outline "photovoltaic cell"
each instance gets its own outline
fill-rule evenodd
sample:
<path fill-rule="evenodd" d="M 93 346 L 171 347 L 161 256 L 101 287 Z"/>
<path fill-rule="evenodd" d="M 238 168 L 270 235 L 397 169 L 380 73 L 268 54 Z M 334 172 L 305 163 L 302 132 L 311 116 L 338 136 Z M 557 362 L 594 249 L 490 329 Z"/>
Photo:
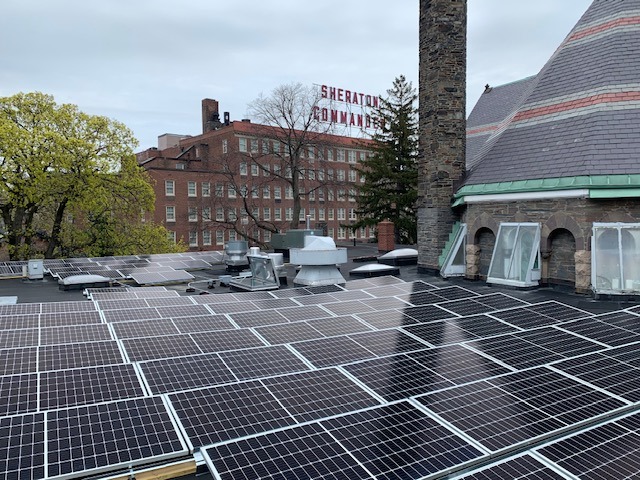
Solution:
<path fill-rule="evenodd" d="M 607 324 L 594 318 L 588 318 L 561 325 L 561 329 L 605 344 L 611 346 L 619 346 L 629 344 L 635 342 L 640 341 L 640 334 L 634 333 L 630 331 Z"/>
<path fill-rule="evenodd" d="M 354 335 L 350 335 L 350 338 L 371 352 L 378 356 L 392 355 L 409 351 L 424 349 L 426 345 L 401 331 L 396 329 L 389 329 L 387 330 L 368 332 Z"/>
<path fill-rule="evenodd" d="M 453 322 L 444 321 L 439 321 L 407 326 L 402 328 L 407 332 L 417 337 L 431 345 L 436 346 L 458 343 L 472 340 L 479 337 L 461 328 Z"/>
<path fill-rule="evenodd" d="M 323 337 L 321 333 L 306 322 L 295 322 L 293 323 L 260 327 L 256 328 L 256 332 L 271 344 L 275 345 L 295 342 L 316 339 Z"/>
<path fill-rule="evenodd" d="M 216 471 L 221 480 L 253 480 L 257 478 L 287 478 L 337 480 L 359 480 L 372 478 L 355 459 L 346 452 L 323 428 L 316 424 L 309 424 L 221 445 L 215 445 L 204 449 L 205 456 L 211 469 Z M 273 477 L 276 471 L 278 476 Z"/>
<path fill-rule="evenodd" d="M 274 310 L 267 310 L 263 311 L 246 312 L 238 313 L 233 313 L 228 316 L 240 327 L 247 328 L 269 325 L 287 323 L 287 319 Z"/>
<path fill-rule="evenodd" d="M 557 321 L 565 321 L 588 317 L 592 315 L 592 314 L 564 304 L 554 301 L 550 301 L 532 305 L 527 307 L 528 310 L 545 315 Z"/>
<path fill-rule="evenodd" d="M 116 334 L 117 338 L 122 339 L 130 338 L 147 337 L 162 336 L 178 334 L 180 333 L 174 324 L 171 319 L 157 319 L 153 320 L 147 320 L 128 322 L 121 322 L 113 323 L 113 328 Z"/>
<path fill-rule="evenodd" d="M 172 358 L 143 362 L 139 364 L 148 386 L 153 394 L 160 394 L 234 382 L 238 380 L 217 354 L 203 354 L 191 356 Z"/>
<path fill-rule="evenodd" d="M 0 350 L 0 375 L 8 375 L 33 372 L 36 372 L 38 351 L 37 347 L 27 347 L 25 348 L 21 348 Z"/>
<path fill-rule="evenodd" d="M 325 310 L 317 306 L 301 306 L 299 307 L 284 308 L 278 311 L 281 314 L 290 321 L 297 321 L 308 320 L 318 318 L 323 318 L 333 316 Z"/>
<path fill-rule="evenodd" d="M 258 380 L 230 385 L 226 385 L 169 394 L 169 397 L 189 440 L 194 447 L 198 447 L 231 439 L 292 425 L 295 421 L 266 388 Z"/>
<path fill-rule="evenodd" d="M 45 478 L 45 445 L 44 438 L 45 432 L 44 417 L 43 413 L 30 414 L 0 418 L 0 469 L 3 479 L 28 480 Z"/>
<path fill-rule="evenodd" d="M 351 316 L 342 316 L 338 317 L 330 317 L 322 319 L 316 319 L 306 322 L 325 336 L 333 336 L 372 331 L 371 327 Z"/>
<path fill-rule="evenodd" d="M 15 348 L 33 346 L 37 346 L 39 342 L 39 330 L 34 328 L 32 329 L 1 330 L 0 331 L 0 349 Z"/>
<path fill-rule="evenodd" d="M 159 319 L 161 317 L 155 308 L 135 308 L 133 309 L 109 310 L 103 312 L 105 320 L 110 323 L 119 322 L 125 322 L 141 320 Z"/>
<path fill-rule="evenodd" d="M 432 321 L 457 317 L 457 315 L 447 311 L 434 305 L 423 305 L 415 307 L 404 308 L 403 313 L 421 323 L 431 322 Z"/>
<path fill-rule="evenodd" d="M 346 301 L 334 303 L 326 304 L 323 306 L 332 313 L 336 315 L 348 315 L 367 312 L 375 311 L 375 309 L 358 300 L 354 300 L 350 301 Z"/>
<path fill-rule="evenodd" d="M 323 369 L 314 371 L 304 372 L 264 379 L 261 381 L 278 400 L 299 422 L 303 422 L 348 412 L 380 404 L 377 400 L 336 369 Z"/>
<path fill-rule="evenodd" d="M 181 333 L 194 333 L 207 331 L 222 330 L 230 329 L 234 328 L 233 324 L 229 321 L 225 315 L 214 315 L 210 314 L 202 316 L 187 317 L 172 319 L 173 324 L 176 326 Z"/>
<path fill-rule="evenodd" d="M 405 325 L 415 324 L 419 321 L 398 310 L 384 310 L 382 311 L 370 312 L 357 314 L 357 317 L 363 320 L 368 324 L 375 328 L 380 329 L 399 327 Z"/>
<path fill-rule="evenodd" d="M 502 293 L 497 293 L 493 294 L 483 295 L 479 297 L 474 297 L 474 301 L 490 306 L 497 310 L 512 308 L 529 304 L 526 301 L 509 296 Z"/>
<path fill-rule="evenodd" d="M 476 314 L 486 313 L 495 310 L 494 308 L 482 303 L 475 301 L 475 299 L 463 299 L 459 300 L 456 300 L 439 303 L 440 307 L 457 314 L 461 316 L 478 315 Z"/>
<path fill-rule="evenodd" d="M 52 327 L 40 329 L 40 345 L 58 345 L 68 343 L 76 343 L 91 342 L 107 340 L 113 340 L 107 324 L 90 324 L 88 325 L 79 325 L 64 327 Z"/>
<path fill-rule="evenodd" d="M 402 402 L 325 420 L 320 422 L 368 471 L 372 472 L 376 479 L 385 480 L 404 478 L 420 478 L 444 471 L 454 466 L 459 467 L 483 456 L 481 451 L 407 402 Z"/>
<path fill-rule="evenodd" d="M 508 310 L 492 312 L 491 315 L 514 326 L 525 329 L 535 328 L 538 327 L 552 325 L 560 322 L 540 313 L 532 311 L 524 307 L 520 307 Z"/>
<path fill-rule="evenodd" d="M 264 346 L 263 342 L 249 330 L 245 329 L 239 330 L 225 330 L 206 332 L 202 332 L 192 337 L 203 352 L 220 352 L 230 350 L 237 350 L 254 347 Z"/>
<path fill-rule="evenodd" d="M 0 316 L 0 330 L 28 329 L 33 328 L 39 328 L 39 314 L 25 314 L 23 315 L 6 315 Z"/>
<path fill-rule="evenodd" d="M 40 409 L 44 410 L 91 404 L 140 396 L 144 396 L 144 392 L 132 364 L 127 364 L 93 367 L 47 372 L 43 372 L 40 376 Z"/>
<path fill-rule="evenodd" d="M 73 301 L 69 302 L 57 302 L 41 303 L 41 313 L 45 314 L 50 313 L 60 313 L 83 312 L 92 312 L 97 311 L 94 302 L 80 301 Z"/>
<path fill-rule="evenodd" d="M 103 322 L 98 311 L 79 311 L 77 312 L 53 313 L 44 313 L 40 314 L 40 327 L 44 328 L 47 327 L 60 327 L 76 325 L 93 324 L 98 324 Z"/>
<path fill-rule="evenodd" d="M 189 317 L 203 315 L 207 315 L 211 313 L 204 305 L 188 305 L 159 307 L 155 308 L 162 318 L 170 318 Z"/>
<path fill-rule="evenodd" d="M 52 411 L 47 412 L 47 439 L 48 473 L 50 477 L 65 475 L 87 475 L 105 470 L 161 460 L 186 455 L 187 451 L 160 397 L 149 397 Z"/>

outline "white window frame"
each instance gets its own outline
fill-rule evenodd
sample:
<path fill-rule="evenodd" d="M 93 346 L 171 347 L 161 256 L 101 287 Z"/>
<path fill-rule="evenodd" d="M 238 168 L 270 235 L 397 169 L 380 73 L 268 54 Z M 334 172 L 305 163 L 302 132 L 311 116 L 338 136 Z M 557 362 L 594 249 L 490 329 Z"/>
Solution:
<path fill-rule="evenodd" d="M 192 247 L 197 247 L 198 245 L 198 232 L 196 231 L 189 231 L 189 246 Z"/>
<path fill-rule="evenodd" d="M 188 197 L 196 197 L 197 195 L 197 182 L 195 181 L 188 181 L 187 184 L 187 193 Z"/>
<path fill-rule="evenodd" d="M 206 246 L 210 246 L 212 243 L 211 231 L 209 230 L 203 230 L 202 235 L 203 241 L 203 245 Z"/>
<path fill-rule="evenodd" d="M 165 209 L 165 218 L 166 222 L 175 222 L 176 220 L 175 206 L 166 206 Z"/>
<path fill-rule="evenodd" d="M 538 286 L 540 278 L 540 223 L 501 223 L 497 235 L 488 274 L 487 283 L 499 284 L 518 287 Z M 520 229 L 524 228 L 535 228 L 533 240 L 530 251 L 524 248 L 520 240 Z M 509 241 L 505 237 L 507 228 L 514 232 L 513 245 L 510 253 L 507 249 L 504 255 L 498 249 L 504 249 L 503 242 Z M 514 272 L 518 271 L 522 272 L 526 267 L 524 277 L 514 278 Z M 502 260 L 502 265 L 496 263 Z"/>
<path fill-rule="evenodd" d="M 191 222 L 197 222 L 198 218 L 198 211 L 197 207 L 188 207 L 188 221 Z"/>
<path fill-rule="evenodd" d="M 442 260 L 440 271 L 440 275 L 444 278 L 447 278 L 457 276 L 464 276 L 466 272 L 466 246 L 467 224 L 460 224 L 458 229 L 452 242 L 449 250 Z M 460 258 L 460 253 L 462 253 L 462 263 L 455 261 Z"/>
<path fill-rule="evenodd" d="M 241 137 L 237 140 L 239 140 L 239 144 L 238 142 L 240 152 L 247 152 L 247 138 Z"/>
<path fill-rule="evenodd" d="M 173 180 L 165 180 L 165 195 L 168 196 L 175 196 L 175 181 Z"/>
<path fill-rule="evenodd" d="M 201 185 L 201 193 L 203 197 L 210 197 L 211 191 L 211 183 L 209 182 L 202 182 Z"/>
<path fill-rule="evenodd" d="M 640 278 L 634 278 L 633 274 L 640 259 L 640 223 L 602 223 L 594 222 L 593 227 L 591 257 L 591 282 L 594 292 L 600 294 L 621 294 L 636 293 L 640 292 Z M 616 232 L 617 245 L 615 250 L 601 248 L 601 242 L 599 232 L 605 233 L 607 230 Z M 634 241 L 634 250 L 626 248 L 627 239 Z"/>

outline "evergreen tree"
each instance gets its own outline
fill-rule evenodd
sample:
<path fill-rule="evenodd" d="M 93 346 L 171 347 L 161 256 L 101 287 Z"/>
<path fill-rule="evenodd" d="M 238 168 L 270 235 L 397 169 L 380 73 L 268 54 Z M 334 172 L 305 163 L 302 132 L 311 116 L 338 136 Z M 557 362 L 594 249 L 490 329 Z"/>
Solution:
<path fill-rule="evenodd" d="M 411 83 L 402 75 L 394 80 L 392 89 L 387 90 L 388 97 L 380 99 L 379 107 L 373 112 L 380 124 L 369 145 L 371 153 L 357 170 L 366 180 L 359 186 L 358 209 L 358 221 L 350 227 L 354 229 L 377 225 L 380 221 L 389 220 L 394 223 L 396 243 L 405 244 L 414 244 L 417 240 L 417 220 L 415 210 L 417 198 L 418 166 L 417 160 L 418 150 L 418 130 L 416 102 L 417 94 Z"/>

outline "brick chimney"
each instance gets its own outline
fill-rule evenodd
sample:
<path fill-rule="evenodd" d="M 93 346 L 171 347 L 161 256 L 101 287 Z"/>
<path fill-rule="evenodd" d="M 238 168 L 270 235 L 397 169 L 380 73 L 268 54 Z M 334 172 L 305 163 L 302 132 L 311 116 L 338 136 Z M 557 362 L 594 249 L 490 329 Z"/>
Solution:
<path fill-rule="evenodd" d="M 207 98 L 202 100 L 202 133 L 205 133 L 209 131 L 214 130 L 222 126 L 219 115 L 219 105 L 217 100 Z"/>
<path fill-rule="evenodd" d="M 432 274 L 439 271 L 438 258 L 443 249 L 457 217 L 451 207 L 452 194 L 465 171 L 466 87 L 466 36 L 467 0 L 420 0 L 419 37 L 419 150 L 418 257 L 418 270 Z"/>

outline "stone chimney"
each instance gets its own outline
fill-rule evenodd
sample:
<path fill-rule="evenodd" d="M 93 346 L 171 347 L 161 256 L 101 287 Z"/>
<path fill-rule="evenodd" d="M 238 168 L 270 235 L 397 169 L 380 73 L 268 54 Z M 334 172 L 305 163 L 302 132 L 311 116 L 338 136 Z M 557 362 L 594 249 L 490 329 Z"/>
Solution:
<path fill-rule="evenodd" d="M 465 171 L 466 101 L 466 36 L 467 0 L 420 0 L 419 37 L 419 155 L 418 251 L 418 270 L 432 274 L 439 271 L 438 259 L 457 218 L 451 207 L 452 196 Z"/>
<path fill-rule="evenodd" d="M 223 125 L 220 121 L 219 110 L 219 105 L 217 100 L 207 98 L 202 100 L 202 134 L 212 130 L 215 130 Z"/>

